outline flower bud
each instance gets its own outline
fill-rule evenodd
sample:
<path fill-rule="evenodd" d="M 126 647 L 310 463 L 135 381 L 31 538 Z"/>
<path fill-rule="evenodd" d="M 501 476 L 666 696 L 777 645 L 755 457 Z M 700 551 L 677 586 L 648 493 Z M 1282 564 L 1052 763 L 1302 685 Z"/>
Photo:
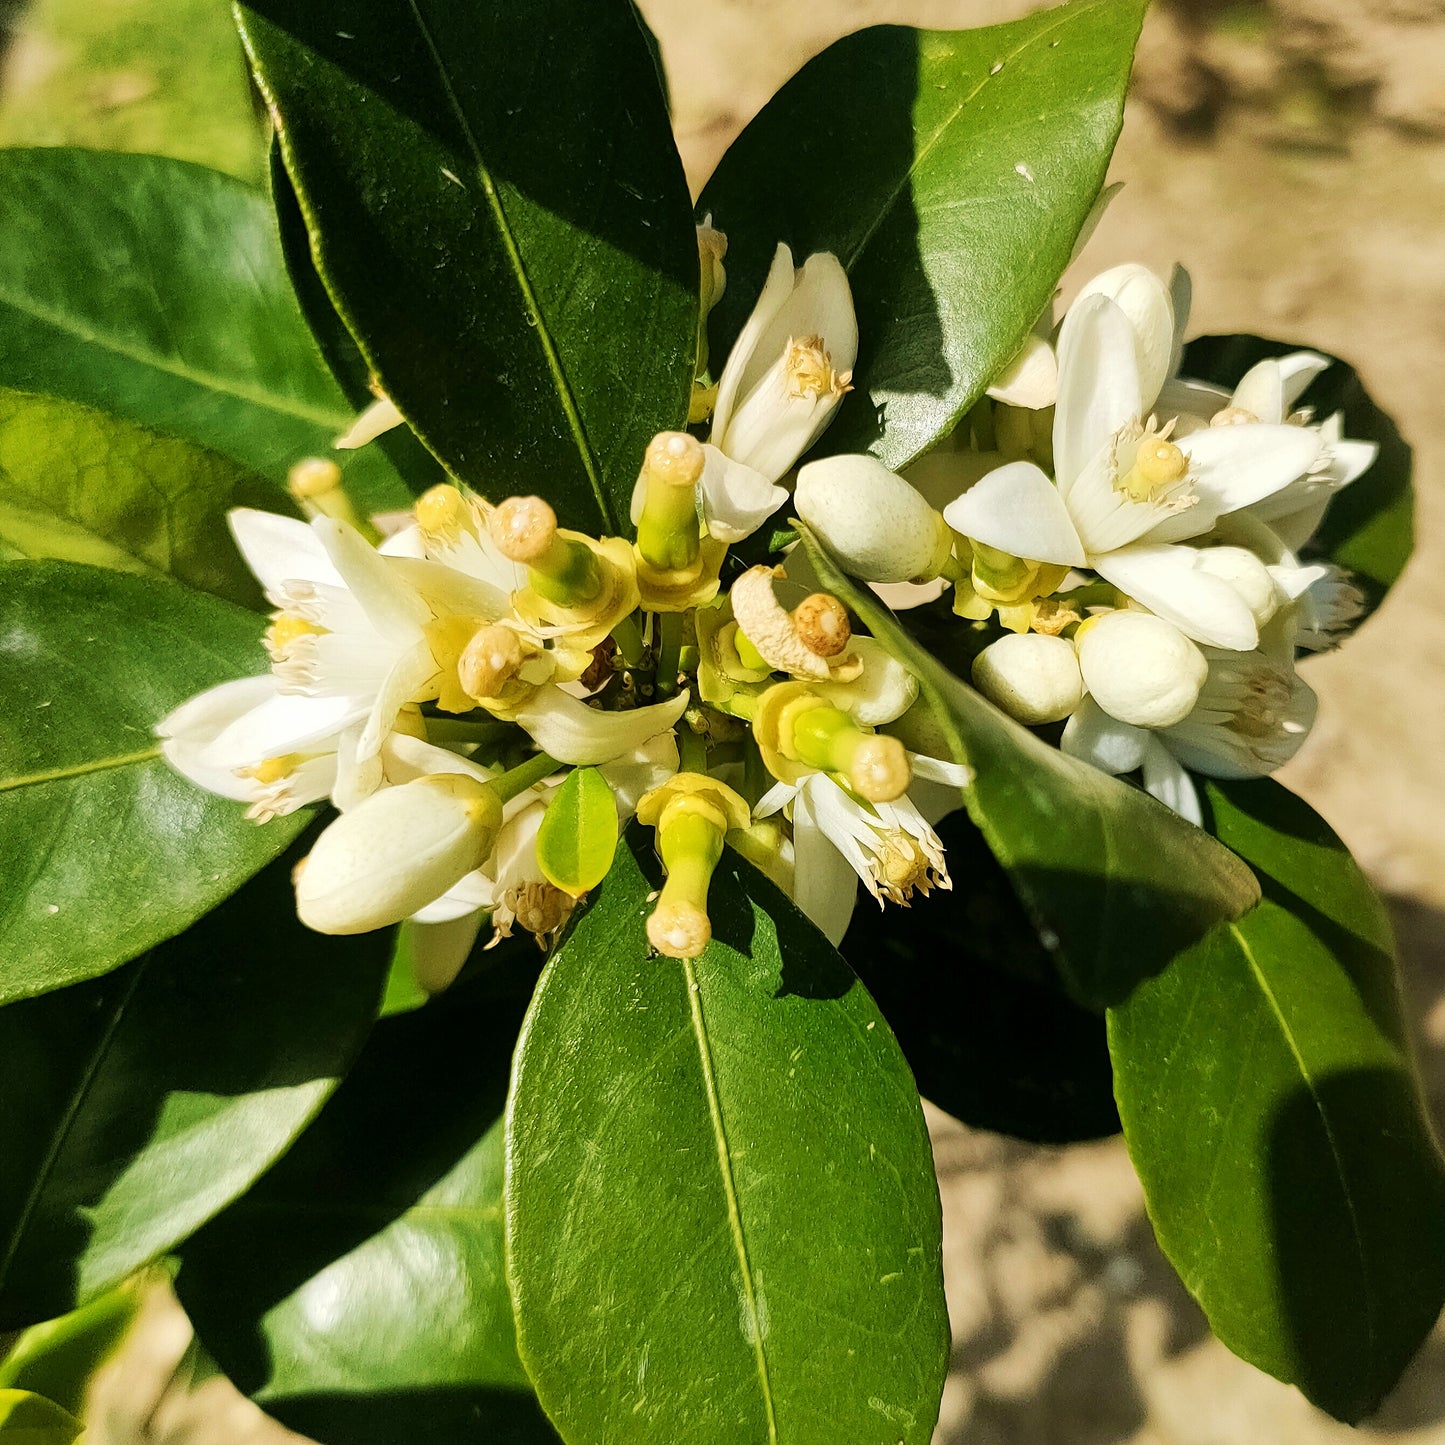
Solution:
<path fill-rule="evenodd" d="M 795 501 L 800 516 L 848 572 L 871 582 L 925 581 L 939 574 L 950 553 L 952 536 L 942 516 L 909 484 L 874 458 L 862 455 L 844 455 L 806 464 L 799 472 Z"/>
<path fill-rule="evenodd" d="M 1075 638 L 1084 685 L 1102 709 L 1117 720 L 1143 727 L 1164 728 L 1180 722 L 1194 707 L 1209 670 L 1202 652 L 1172 622 L 1143 612 L 1117 611 L 1086 621 Z"/>
<path fill-rule="evenodd" d="M 1122 310 L 1131 324 L 1134 335 L 1141 395 L 1152 405 L 1169 373 L 1175 318 L 1170 290 L 1159 277 L 1142 265 L 1131 263 L 1112 268 L 1089 280 L 1080 290 L 1079 299 L 1091 295 L 1104 295 Z"/>
<path fill-rule="evenodd" d="M 401 921 L 435 900 L 489 857 L 502 822 L 502 806 L 493 789 L 465 774 L 432 774 L 371 795 L 331 823 L 298 869 L 296 883 L 298 913 L 306 925 L 322 933 L 347 934 L 366 932 Z"/>
<path fill-rule="evenodd" d="M 1250 610 L 1258 626 L 1263 628 L 1278 611 L 1280 594 L 1267 567 L 1253 552 L 1241 547 L 1222 546 L 1206 548 L 1199 552 L 1195 568 L 1227 582 L 1240 596 Z"/>
<path fill-rule="evenodd" d="M 1061 637 L 1032 633 L 1006 635 L 983 650 L 974 661 L 972 675 L 974 686 L 998 707 L 1023 724 L 1036 725 L 1064 720 L 1077 708 L 1083 697 L 1083 680 L 1073 644 Z"/>

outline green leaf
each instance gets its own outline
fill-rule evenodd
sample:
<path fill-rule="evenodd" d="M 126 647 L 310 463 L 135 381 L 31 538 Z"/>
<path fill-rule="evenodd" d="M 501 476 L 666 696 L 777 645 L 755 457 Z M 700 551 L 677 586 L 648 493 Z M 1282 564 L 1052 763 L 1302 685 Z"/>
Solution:
<path fill-rule="evenodd" d="M 390 940 L 386 932 L 340 940 L 310 933 L 297 921 L 290 880 L 292 859 L 279 862 L 194 927 L 106 977 L 0 1009 L 0 1091 L 7 1102 L 0 1148 L 0 1322 L 10 1325 L 48 1319 L 108 1289 L 143 1264 L 172 1248 L 252 1183 L 291 1143 L 333 1090 L 366 1037 L 375 1016 Z"/>
<path fill-rule="evenodd" d="M 81 1434 L 82 1424 L 51 1401 L 35 1394 L 20 1390 L 0 1389 L 0 1439 L 7 1445 L 70 1445 Z"/>
<path fill-rule="evenodd" d="M 190 925 L 281 852 L 307 822 L 301 813 L 259 827 L 245 820 L 240 805 L 201 791 L 162 762 L 152 726 L 177 705 L 205 688 L 264 667 L 260 617 L 170 581 L 57 562 L 19 562 L 6 566 L 0 591 L 0 712 L 12 725 L 0 731 L 0 924 L 0 1004 L 101 975 Z"/>
<path fill-rule="evenodd" d="M 628 0 L 538 0 L 525 6 L 478 6 L 467 0 L 327 0 L 299 8 L 284 0 L 239 5 L 241 28 L 260 83 L 278 116 L 283 154 L 306 219 L 318 269 L 370 368 L 428 446 L 458 477 L 490 495 L 543 490 L 569 524 L 617 528 L 624 520 L 643 451 L 654 432 L 685 423 L 693 367 L 698 287 L 697 251 L 687 190 L 652 58 Z"/>
<path fill-rule="evenodd" d="M 1132 56 L 1144 9 L 1143 0 L 1081 0 L 1006 25 L 954 32 L 876 26 L 841 40 L 813 60 L 766 105 L 724 157 L 697 206 L 728 236 L 728 289 L 713 319 L 714 357 L 722 358 L 756 300 L 777 242 L 788 242 L 798 264 L 813 251 L 833 251 L 850 273 L 861 345 L 850 394 L 820 445 L 823 452 L 871 451 L 896 470 L 943 437 L 1014 355 L 1047 305 L 1101 187 L 1119 129 Z"/>
<path fill-rule="evenodd" d="M 0 151 L 0 386 L 67 398 L 206 447 L 282 485 L 290 465 L 308 455 L 325 455 L 354 412 L 325 369 L 291 293 L 269 208 L 261 195 L 230 177 L 186 163 L 147 156 L 62 149 Z M 408 495 L 383 456 L 373 450 L 342 461 L 357 499 L 372 509 L 406 505 Z"/>
<path fill-rule="evenodd" d="M 1109 1037 L 1125 1134 L 1160 1244 L 1227 1346 L 1341 1419 L 1355 1423 L 1378 1405 L 1432 1327 L 1445 1299 L 1445 1171 L 1429 1125 L 1401 1014 L 1398 978 L 1385 911 L 1342 844 L 1306 804 L 1272 781 L 1208 785 L 1214 829 L 1260 873 L 1265 901 L 1237 923 L 1223 925 L 1109 1013 Z"/>
<path fill-rule="evenodd" d="M 773 886 L 729 852 L 712 883 L 713 943 L 691 963 L 649 956 L 644 926 L 657 873 L 624 847 L 596 898 L 545 970 L 519 1044 L 507 1117 L 506 1251 L 522 1357 L 543 1404 L 568 1442 L 886 1441 L 927 1442 L 936 1420 L 950 1339 L 941 1284 L 939 1203 L 926 1130 L 909 1069 L 873 1001 L 839 957 Z"/>
<path fill-rule="evenodd" d="M 807 529 L 799 524 L 807 555 L 825 588 L 837 594 L 917 677 L 937 740 L 907 739 L 911 746 L 934 747 L 973 769 L 973 779 L 963 791 L 963 804 L 1034 919 L 1066 989 L 1079 1004 L 1098 1009 L 1124 998 L 1139 979 L 1157 972 L 1180 950 L 1199 940 L 1215 923 L 1240 916 L 1258 899 L 1258 887 L 1248 868 L 1218 843 L 1140 790 L 1062 753 L 1007 716 L 947 670 L 909 634 L 872 592 L 848 579 Z"/>
<path fill-rule="evenodd" d="M 1365 596 L 1367 617 L 1399 577 L 1413 550 L 1413 453 L 1390 417 L 1369 397 L 1352 366 L 1333 357 L 1333 365 L 1314 380 L 1299 400 L 1321 421 L 1343 410 L 1345 436 L 1378 443 L 1379 453 L 1372 467 L 1332 500 L 1320 527 L 1305 550 L 1305 557 L 1331 561 L 1348 570 Z M 1233 388 L 1248 370 L 1260 360 L 1308 348 L 1247 335 L 1198 337 L 1186 347 L 1181 374 Z"/>
<path fill-rule="evenodd" d="M 454 987 L 416 1012 L 381 1021 L 355 1068 L 313 1125 L 276 1169 L 183 1247 L 177 1289 L 205 1345 L 237 1384 L 286 1425 L 328 1445 L 451 1445 L 471 1440 L 524 1445 L 557 1445 L 518 1360 L 502 1257 L 502 1116 L 512 1048 L 528 994 L 500 990 L 492 978 Z"/>
<path fill-rule="evenodd" d="M 221 455 L 75 403 L 0 389 L 0 539 L 21 556 L 54 558 L 152 575 L 170 574 L 188 585 L 252 608 L 262 605 L 261 592 L 229 534 L 223 517 L 228 506 L 255 506 L 278 511 L 286 504 L 274 486 Z"/>
<path fill-rule="evenodd" d="M 1048 953 L 1002 869 L 967 816 L 960 810 L 936 824 L 955 887 L 914 898 L 904 916 L 865 897 L 858 905 L 840 951 L 871 992 L 897 1038 L 922 1095 L 966 1124 L 1037 1142 L 1064 1143 L 1110 1136 L 1119 1130 L 1103 1019 L 1062 995 Z"/>
<path fill-rule="evenodd" d="M 324 359 L 351 405 L 359 413 L 376 399 L 372 389 L 371 371 L 335 307 L 316 268 L 301 207 L 282 160 L 279 143 L 272 142 L 269 159 L 269 180 L 283 255 L 298 302 Z M 415 495 L 447 480 L 446 472 L 407 425 L 390 429 L 368 445 L 368 450 L 380 449 Z"/>
<path fill-rule="evenodd" d="M 536 839 L 538 862 L 543 873 L 554 886 L 576 898 L 596 887 L 605 877 L 611 865 L 618 840 L 619 820 L 610 785 L 595 768 L 576 768 L 571 772 L 549 802 Z"/>

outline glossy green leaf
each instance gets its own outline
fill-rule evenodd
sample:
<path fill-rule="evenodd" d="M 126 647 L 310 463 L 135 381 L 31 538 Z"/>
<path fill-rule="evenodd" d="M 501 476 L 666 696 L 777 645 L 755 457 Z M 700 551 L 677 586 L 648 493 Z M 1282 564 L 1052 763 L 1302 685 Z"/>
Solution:
<path fill-rule="evenodd" d="M 732 853 L 725 854 L 709 895 L 714 942 L 692 963 L 649 956 L 644 927 L 656 878 L 648 836 L 634 830 L 593 902 L 545 970 L 520 1041 L 508 1114 L 507 1253 L 522 1357 L 543 1404 L 567 1442 L 740 1442 L 928 1441 L 936 1419 L 950 1339 L 940 1277 L 940 1212 L 928 1140 L 913 1080 L 886 1023 L 850 969 L 780 893 Z"/>
<path fill-rule="evenodd" d="M 1388 414 L 1380 409 L 1365 390 L 1356 372 L 1345 362 L 1333 357 L 1333 365 L 1310 384 L 1299 403 L 1312 409 L 1318 421 L 1343 411 L 1345 436 L 1378 443 L 1379 453 L 1372 467 L 1331 501 L 1323 522 L 1305 550 L 1305 557 L 1329 560 L 1348 570 L 1365 596 L 1368 611 L 1373 611 L 1400 575 L 1414 548 L 1413 453 Z M 1180 373 L 1231 388 L 1260 360 L 1307 348 L 1247 335 L 1200 337 L 1187 345 Z"/>
<path fill-rule="evenodd" d="M 21 1390 L 0 1389 L 0 1440 L 7 1445 L 70 1445 L 81 1433 L 81 1422 L 53 1402 L 41 1396 Z"/>
<path fill-rule="evenodd" d="M 245 820 L 241 805 L 203 792 L 161 762 L 153 725 L 191 695 L 220 682 L 265 668 L 260 617 L 171 581 L 58 562 L 16 562 L 0 575 L 0 798 L 0 1004 L 104 974 L 189 925 L 282 851 L 307 821 L 301 813 L 259 827 Z"/>
<path fill-rule="evenodd" d="M 724 157 L 698 205 L 729 238 L 727 293 L 713 318 L 714 356 L 722 358 L 756 298 L 777 242 L 790 243 L 797 263 L 814 250 L 837 253 L 850 275 L 861 337 L 854 387 L 820 446 L 821 451 L 870 451 L 899 468 L 941 438 L 1011 359 L 1048 303 L 1101 187 L 1121 122 L 1125 92 L 1144 7 L 1142 0 L 1079 0 L 1006 25 L 945 33 L 879 26 L 842 39 L 810 63 L 768 103 Z"/>
<path fill-rule="evenodd" d="M 319 272 L 373 372 L 425 442 L 455 475 L 490 494 L 543 491 L 572 525 L 617 527 L 624 520 L 643 450 L 655 431 L 681 425 L 686 416 L 694 354 L 698 283 L 697 254 L 687 189 L 653 62 L 635 13 L 628 0 L 536 0 L 524 6 L 478 6 L 465 0 L 328 0 L 302 7 L 280 0 L 239 5 L 243 34 L 261 85 L 279 118 L 282 150 L 305 215 Z"/>
<path fill-rule="evenodd" d="M 232 1379 L 281 1421 L 326 1445 L 492 1445 L 555 1445 L 556 1437 L 536 1404 L 518 1358 L 502 1259 L 502 1115 L 512 1047 L 528 994 L 499 992 L 492 976 L 454 987 L 416 1012 L 382 1021 L 349 1078 L 279 1167 L 184 1246 L 177 1289 L 205 1345 Z"/>
<path fill-rule="evenodd" d="M 1036 1142 L 1064 1143 L 1107 1136 L 1119 1131 L 1103 1020 L 1061 993 L 1049 955 L 1001 867 L 965 813 L 959 810 L 936 825 L 955 887 L 914 897 L 905 916 L 866 897 L 859 900 L 840 951 L 873 995 L 898 1040 L 923 1096 L 965 1124 Z"/>
<path fill-rule="evenodd" d="M 68 398 L 198 444 L 282 484 L 289 466 L 305 456 L 328 453 L 332 439 L 348 426 L 354 411 L 326 370 L 294 302 L 266 199 L 233 178 L 186 163 L 149 156 L 64 149 L 0 150 L 0 386 Z M 357 498 L 372 509 L 406 505 L 407 493 L 383 456 L 373 449 L 342 460 Z"/>
<path fill-rule="evenodd" d="M 0 1009 L 0 1093 L 7 1102 L 0 1128 L 0 1324 L 46 1320 L 106 1290 L 181 1240 L 245 1189 L 283 1152 L 327 1098 L 359 1049 L 375 1017 L 390 941 L 385 932 L 342 940 L 313 934 L 296 920 L 290 877 L 293 858 L 280 861 L 191 929 L 108 976 Z"/>
<path fill-rule="evenodd" d="M 1248 868 L 1219 844 L 1140 790 L 1068 756 L 1002 713 L 944 667 L 912 637 L 872 592 L 852 582 L 800 523 L 808 557 L 825 587 L 837 594 L 917 677 L 938 737 L 908 741 L 945 750 L 975 771 L 963 803 L 1033 917 L 1065 986 L 1078 1003 L 1099 1009 L 1126 996 L 1135 983 L 1162 968 L 1178 951 L 1202 938 L 1215 923 L 1237 917 L 1258 900 L 1258 887 Z"/>
<path fill-rule="evenodd" d="M 269 181 L 283 255 L 298 303 L 320 351 L 342 391 L 358 413 L 375 401 L 371 370 L 331 300 L 312 257 L 310 239 L 301 207 L 281 157 L 280 144 L 273 141 L 269 158 Z M 448 479 L 445 470 L 406 425 L 383 432 L 367 449 L 382 451 L 414 495 Z"/>
<path fill-rule="evenodd" d="M 113 1354 L 127 1334 L 141 1304 L 141 1291 L 151 1272 L 143 1272 L 78 1309 L 27 1328 L 0 1362 L 0 1387 L 30 1390 L 46 1397 L 72 1413 L 80 1414 L 90 1377 Z"/>
<path fill-rule="evenodd" d="M 286 502 L 272 485 L 223 456 L 77 403 L 0 389 L 0 539 L 20 556 L 54 558 L 152 575 L 170 574 L 188 585 L 250 607 L 262 606 L 261 592 L 229 534 L 224 518 L 228 506 L 251 506 L 280 511 Z"/>
<path fill-rule="evenodd" d="M 619 821 L 611 787 L 596 768 L 575 768 L 550 800 L 538 832 L 536 845 L 539 867 L 552 884 L 575 898 L 587 893 L 602 881 L 611 865 L 618 841 Z"/>
<path fill-rule="evenodd" d="M 1121 1118 L 1159 1242 L 1226 1345 L 1265 1371 L 1298 1385 L 1313 1402 L 1350 1423 L 1374 1410 L 1426 1336 L 1445 1301 L 1445 1171 L 1426 1114 L 1403 1022 L 1390 932 L 1383 908 L 1340 841 L 1307 805 L 1271 781 L 1208 785 L 1217 835 L 1256 866 L 1265 900 L 1237 923 L 1223 925 L 1109 1013 L 1109 1033 Z"/>

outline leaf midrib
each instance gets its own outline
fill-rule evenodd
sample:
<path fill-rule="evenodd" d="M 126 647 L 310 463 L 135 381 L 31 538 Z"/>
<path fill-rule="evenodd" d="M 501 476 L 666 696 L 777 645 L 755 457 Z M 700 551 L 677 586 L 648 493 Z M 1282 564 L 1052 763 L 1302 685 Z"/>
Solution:
<path fill-rule="evenodd" d="M 206 390 L 236 399 L 275 413 L 332 430 L 338 430 L 350 425 L 352 414 L 309 406 L 193 368 L 181 362 L 80 324 L 75 317 L 43 308 L 31 298 L 16 296 L 0 288 L 0 304 L 71 337 Z"/>
<path fill-rule="evenodd" d="M 1277 998 L 1239 925 L 1233 922 L 1228 926 L 1249 967 L 1288 1047 L 1317 1112 L 1335 1168 L 1335 1173 L 1355 1244 L 1356 1257 L 1361 1277 L 1366 1354 L 1373 1367 L 1376 1354 L 1377 1342 L 1374 1293 L 1371 1287 L 1371 1274 L 1358 1214 L 1341 1151 L 1328 1114 L 1296 1040 Z"/>
<path fill-rule="evenodd" d="M 749 1254 L 743 1229 L 737 1190 L 715 1076 L 710 1042 L 703 1013 L 700 986 L 691 960 L 683 960 L 683 972 L 689 1004 L 691 1024 L 699 1055 L 722 1182 L 726 1199 L 730 1233 L 739 1264 L 744 1299 L 751 1324 L 752 1343 L 768 1430 L 768 1445 L 776 1445 L 778 1434 L 770 1378 L 763 1341 L 763 1330 Z"/>
<path fill-rule="evenodd" d="M 549 326 L 535 292 L 496 185 L 466 113 L 454 87 L 445 61 L 420 8 L 419 0 L 405 0 L 438 74 L 447 103 L 467 144 L 525 306 L 535 325 L 530 328 L 538 338 L 557 395 L 605 527 L 615 529 L 616 523 L 598 468 L 598 463 Z"/>
<path fill-rule="evenodd" d="M 161 756 L 160 744 L 156 744 L 147 749 L 128 754 L 118 754 L 92 760 L 88 762 L 7 778 L 0 777 L 0 793 L 25 787 L 63 780 L 155 760 Z"/>
<path fill-rule="evenodd" d="M 995 76 L 993 72 L 986 72 L 975 86 L 961 98 L 950 114 L 934 130 L 922 147 L 917 149 L 912 160 L 844 263 L 845 270 L 851 273 L 885 219 L 892 211 L 922 162 L 929 156 L 965 109 Z M 1053 21 L 1028 36 L 1013 50 L 1006 53 L 999 64 L 1006 66 L 1017 59 L 1054 30 L 1087 11 L 1099 8 L 1099 0 L 1092 4 L 1060 6 Z"/>

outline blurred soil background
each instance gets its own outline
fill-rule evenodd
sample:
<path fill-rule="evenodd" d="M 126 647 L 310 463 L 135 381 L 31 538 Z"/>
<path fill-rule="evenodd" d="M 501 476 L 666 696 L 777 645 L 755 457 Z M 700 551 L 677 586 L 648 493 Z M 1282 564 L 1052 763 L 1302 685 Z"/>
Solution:
<path fill-rule="evenodd" d="M 1166 271 L 1179 259 L 1195 276 L 1194 332 L 1251 330 L 1321 347 L 1349 359 L 1416 449 L 1418 554 L 1384 608 L 1344 650 L 1305 664 L 1322 700 L 1319 725 L 1286 777 L 1344 836 L 1393 907 L 1415 1028 L 1438 1121 L 1445 1118 L 1445 407 L 1445 0 L 1157 0 L 1147 23 L 1113 178 L 1126 182 L 1081 261 L 1084 274 L 1129 259 Z M 1133 1174 L 1119 1140 L 1058 1150 L 1025 1146 L 970 1131 L 932 1115 L 943 1197 L 954 1360 L 936 1445 L 1328 1445 L 1349 1439 L 1445 1445 L 1445 1334 L 1438 1330 L 1379 1416 L 1353 1433 L 1217 1345 L 1154 1245 Z M 0 145 L 71 143 L 179 154 L 257 180 L 264 154 L 223 0 L 0 0 L 0 29 L 10 31 L 0 76 Z M 942 27 L 984 25 L 1039 6 L 1010 0 L 641 0 L 669 65 L 680 142 L 696 190 L 735 133 L 797 66 L 841 34 L 882 20 Z M 104 1382 L 105 1415 L 87 1439 L 135 1439 L 188 1337 L 184 1320 L 158 1301 L 149 1326 Z M 193 1401 L 167 1400 L 146 1438 L 169 1441 L 295 1441 L 214 1380 Z"/>

